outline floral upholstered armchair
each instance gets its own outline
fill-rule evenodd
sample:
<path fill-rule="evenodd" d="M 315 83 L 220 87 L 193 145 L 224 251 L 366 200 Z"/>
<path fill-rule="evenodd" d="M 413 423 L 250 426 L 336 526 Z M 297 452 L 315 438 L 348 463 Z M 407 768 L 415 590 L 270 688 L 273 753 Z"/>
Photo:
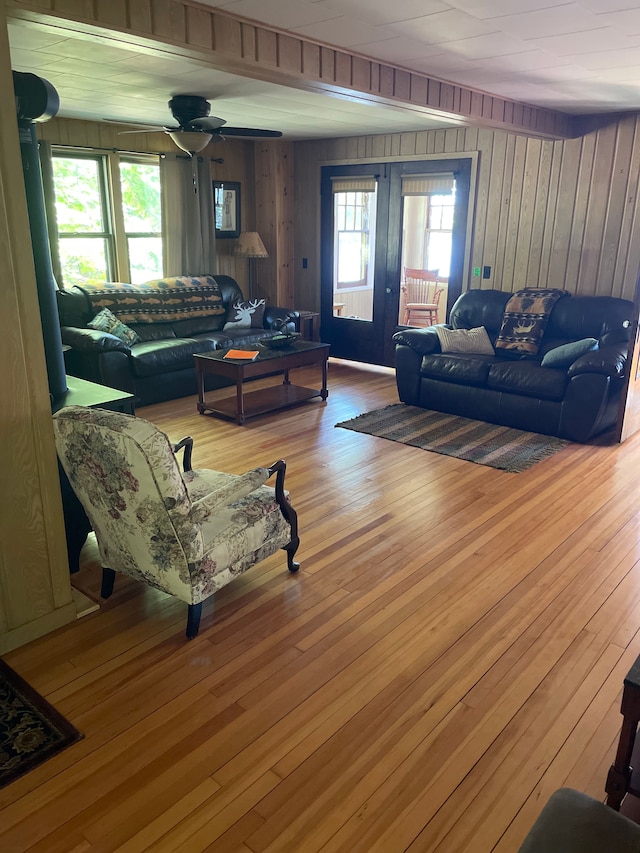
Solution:
<path fill-rule="evenodd" d="M 181 599 L 188 604 L 187 637 L 194 638 L 198 632 L 203 601 L 253 565 L 283 548 L 287 552 L 288 568 L 293 573 L 300 567 L 293 559 L 298 546 L 297 517 L 284 490 L 285 463 L 281 460 L 267 468 L 256 468 L 239 476 L 211 470 L 191 470 L 192 439 L 188 438 L 173 447 L 165 434 L 149 422 L 131 415 L 70 405 L 53 415 L 57 452 L 70 482 L 88 516 L 96 536 L 103 568 L 102 595 L 106 598 L 112 594 L 116 572 L 122 572 Z M 184 474 L 180 470 L 174 451 L 184 449 Z M 263 484 L 276 473 L 275 489 Z"/>

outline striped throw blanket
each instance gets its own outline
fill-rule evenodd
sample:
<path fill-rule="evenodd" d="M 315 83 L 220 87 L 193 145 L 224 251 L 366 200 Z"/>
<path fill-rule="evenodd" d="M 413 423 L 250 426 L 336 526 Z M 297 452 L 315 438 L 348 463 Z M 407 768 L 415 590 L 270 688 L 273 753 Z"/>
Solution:
<path fill-rule="evenodd" d="M 186 277 L 180 276 L 137 284 L 114 282 L 100 282 L 83 284 L 82 288 L 96 313 L 107 307 L 122 323 L 142 323 L 167 322 L 225 314 L 225 308 L 219 286 L 213 277 L 209 276 Z"/>
<path fill-rule="evenodd" d="M 551 312 L 559 299 L 570 295 L 567 291 L 556 289 L 526 288 L 515 293 L 506 304 L 501 327 L 495 343 L 495 350 L 526 356 L 536 356 Z"/>

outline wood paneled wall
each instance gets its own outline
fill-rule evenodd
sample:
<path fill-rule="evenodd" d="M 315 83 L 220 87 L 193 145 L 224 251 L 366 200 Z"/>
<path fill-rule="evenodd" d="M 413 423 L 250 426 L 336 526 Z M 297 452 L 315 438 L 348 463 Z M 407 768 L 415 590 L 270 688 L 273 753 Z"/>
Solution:
<path fill-rule="evenodd" d="M 573 293 L 610 295 L 633 299 L 640 262 L 640 235 L 638 185 L 640 179 L 639 116 L 635 113 L 576 139 L 551 141 L 486 129 L 466 128 L 295 143 L 295 259 L 296 306 L 319 310 L 320 252 L 320 169 L 321 165 L 353 162 L 432 158 L 446 154 L 479 152 L 470 258 L 463 286 L 498 288 L 512 292 L 524 286 L 561 287 Z M 472 277 L 473 267 L 491 266 L 490 279 Z M 303 269 L 302 258 L 307 258 L 307 269 Z"/>
<path fill-rule="evenodd" d="M 285 307 L 293 307 L 295 299 L 294 286 L 294 231 L 293 186 L 294 180 L 293 143 L 279 142 L 255 143 L 256 181 L 256 206 L 255 215 L 256 229 L 262 239 L 269 254 L 269 259 L 258 259 L 254 261 L 257 296 L 266 297 L 268 302 Z"/>
<path fill-rule="evenodd" d="M 0 493 L 0 653 L 24 643 L 76 618 L 76 610 L 72 601 L 42 336 L 20 154 L 14 100 L 0 97 L 0 274 L 2 281 L 3 330 L 1 335 L 0 380 L 2 415 L 2 436 L 0 442 L 0 467 L 2 482 Z M 0 5 L 0 86 L 4 92 L 13 91 L 4 10 Z"/>

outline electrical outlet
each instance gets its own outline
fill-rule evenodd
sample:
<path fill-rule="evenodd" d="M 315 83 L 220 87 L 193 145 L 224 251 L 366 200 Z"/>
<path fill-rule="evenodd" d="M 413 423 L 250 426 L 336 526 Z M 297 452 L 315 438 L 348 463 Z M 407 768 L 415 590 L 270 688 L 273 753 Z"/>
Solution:
<path fill-rule="evenodd" d="M 489 279 L 491 276 L 491 266 L 484 266 L 483 271 L 483 279 Z"/>
<path fill-rule="evenodd" d="M 478 266 L 473 268 L 473 276 L 476 277 L 480 277 L 481 275 L 481 267 Z"/>

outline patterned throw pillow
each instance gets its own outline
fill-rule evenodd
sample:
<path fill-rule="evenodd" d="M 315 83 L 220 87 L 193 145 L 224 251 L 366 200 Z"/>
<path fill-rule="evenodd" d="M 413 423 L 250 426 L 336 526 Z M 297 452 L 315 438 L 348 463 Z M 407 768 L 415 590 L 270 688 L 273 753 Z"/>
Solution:
<path fill-rule="evenodd" d="M 104 308 L 87 323 L 87 327 L 112 334 L 118 338 L 129 346 L 139 341 L 139 336 L 135 331 L 120 321 L 108 308 Z"/>
<path fill-rule="evenodd" d="M 228 319 L 223 330 L 256 328 L 263 329 L 263 318 L 266 301 L 264 298 L 259 300 L 251 300 L 235 303 L 230 310 Z"/>
<path fill-rule="evenodd" d="M 472 354 L 495 355 L 494 350 L 485 328 L 481 326 L 469 330 L 463 329 L 451 330 L 441 326 L 436 326 L 436 332 L 440 341 L 441 351 L 445 353 L 463 353 Z"/>

